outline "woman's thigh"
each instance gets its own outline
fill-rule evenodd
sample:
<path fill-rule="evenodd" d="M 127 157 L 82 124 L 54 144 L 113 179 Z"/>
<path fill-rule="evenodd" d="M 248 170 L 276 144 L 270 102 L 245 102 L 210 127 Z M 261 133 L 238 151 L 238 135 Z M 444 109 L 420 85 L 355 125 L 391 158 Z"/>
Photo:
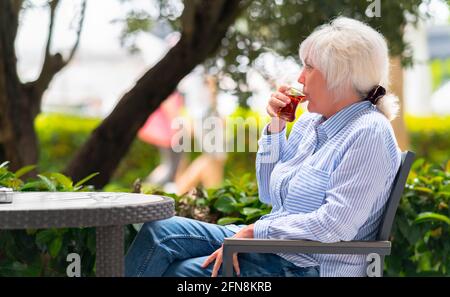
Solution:
<path fill-rule="evenodd" d="M 141 228 L 127 253 L 126 260 L 131 266 L 136 265 L 144 265 L 151 260 L 156 261 L 151 259 L 153 255 L 164 253 L 171 259 L 178 260 L 201 256 L 210 254 L 220 247 L 226 237 L 232 237 L 235 233 L 222 226 L 181 217 L 173 217 L 169 219 L 145 223 Z"/>
<path fill-rule="evenodd" d="M 139 232 L 145 236 L 150 235 L 153 239 L 159 243 L 175 238 L 198 239 L 204 239 L 212 242 L 221 245 L 226 237 L 232 237 L 235 233 L 223 226 L 200 221 L 188 218 L 175 216 L 168 219 L 149 222 L 144 224 Z"/>
<path fill-rule="evenodd" d="M 267 254 L 247 253 L 245 254 L 238 254 L 238 259 L 240 270 L 240 276 L 245 277 L 319 277 L 319 271 L 318 267 L 298 267 L 275 254 Z M 174 262 L 170 265 L 163 276 L 174 277 L 192 277 L 196 276 L 201 277 L 207 277 L 211 276 L 214 262 L 204 269 L 201 266 L 208 256 L 201 256 Z M 222 275 L 222 267 L 219 271 L 219 275 Z"/>

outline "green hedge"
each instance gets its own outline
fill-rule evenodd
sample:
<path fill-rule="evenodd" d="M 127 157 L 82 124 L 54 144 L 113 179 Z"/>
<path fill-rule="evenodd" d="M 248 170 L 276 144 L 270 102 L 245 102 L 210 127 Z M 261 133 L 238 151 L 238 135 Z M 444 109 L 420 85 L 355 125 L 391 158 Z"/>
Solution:
<path fill-rule="evenodd" d="M 418 156 L 434 163 L 442 163 L 450 160 L 450 116 L 445 117 L 441 116 L 431 117 L 418 117 L 406 116 L 405 121 L 408 128 L 411 142 L 411 149 L 416 152 Z"/>
<path fill-rule="evenodd" d="M 87 140 L 90 134 L 100 123 L 100 119 L 54 114 L 40 114 L 36 120 L 35 125 L 39 141 L 40 152 L 39 153 L 39 162 L 38 166 L 40 171 L 61 172 L 84 142 Z M 133 183 L 138 178 L 145 177 L 159 162 L 159 155 L 156 148 L 136 139 L 132 144 L 127 155 L 121 162 L 118 168 L 113 176 L 110 184 L 103 190 L 114 191 L 126 191 Z"/>
<path fill-rule="evenodd" d="M 419 275 L 450 275 L 450 213 L 449 209 L 450 191 L 450 161 L 442 166 L 438 166 L 427 162 L 423 159 L 418 159 L 413 165 L 394 223 L 392 234 L 393 247 L 392 255 L 387 257 L 387 275 L 411 276 Z"/>

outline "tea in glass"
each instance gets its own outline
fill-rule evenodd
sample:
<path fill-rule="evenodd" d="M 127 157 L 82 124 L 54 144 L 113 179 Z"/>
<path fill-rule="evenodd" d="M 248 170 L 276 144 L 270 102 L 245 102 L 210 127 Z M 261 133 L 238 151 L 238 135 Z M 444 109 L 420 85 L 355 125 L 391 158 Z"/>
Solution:
<path fill-rule="evenodd" d="M 295 115 L 296 109 L 299 103 L 301 103 L 305 101 L 306 97 L 303 92 L 298 89 L 291 87 L 285 91 L 285 95 L 289 97 L 291 102 L 284 107 L 280 109 L 277 114 L 279 118 L 280 118 L 286 121 L 291 122 L 295 120 Z"/>

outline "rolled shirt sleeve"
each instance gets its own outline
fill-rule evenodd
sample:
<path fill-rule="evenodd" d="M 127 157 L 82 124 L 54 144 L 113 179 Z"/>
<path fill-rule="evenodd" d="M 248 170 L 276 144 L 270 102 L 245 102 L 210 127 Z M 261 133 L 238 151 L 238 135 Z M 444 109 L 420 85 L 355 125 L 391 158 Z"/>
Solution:
<path fill-rule="evenodd" d="M 268 124 L 264 127 L 262 135 L 258 142 L 259 145 L 256 157 L 256 174 L 260 201 L 264 203 L 271 204 L 269 189 L 270 177 L 272 171 L 276 164 L 280 159 L 287 142 L 286 127 L 278 133 L 267 134 L 267 130 L 270 124 Z"/>

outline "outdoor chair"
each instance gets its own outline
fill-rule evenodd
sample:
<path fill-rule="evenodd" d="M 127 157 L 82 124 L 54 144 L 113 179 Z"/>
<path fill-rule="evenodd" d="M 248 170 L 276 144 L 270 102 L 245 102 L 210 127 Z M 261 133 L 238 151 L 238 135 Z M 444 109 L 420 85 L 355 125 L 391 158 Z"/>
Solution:
<path fill-rule="evenodd" d="M 389 198 L 387 204 L 376 239 L 376 241 L 345 241 L 333 243 L 324 243 L 316 241 L 300 240 L 283 240 L 261 239 L 245 239 L 225 238 L 223 246 L 223 255 L 224 253 L 223 268 L 224 276 L 233 276 L 233 272 L 232 257 L 233 253 L 293 253 L 316 254 L 369 254 L 374 253 L 380 256 L 380 264 L 378 276 L 383 276 L 384 260 L 384 256 L 391 254 L 391 243 L 389 239 L 390 234 L 397 208 L 401 199 L 406 181 L 415 156 L 414 152 L 406 151 L 402 153 L 401 165 L 394 180 L 392 190 Z"/>

